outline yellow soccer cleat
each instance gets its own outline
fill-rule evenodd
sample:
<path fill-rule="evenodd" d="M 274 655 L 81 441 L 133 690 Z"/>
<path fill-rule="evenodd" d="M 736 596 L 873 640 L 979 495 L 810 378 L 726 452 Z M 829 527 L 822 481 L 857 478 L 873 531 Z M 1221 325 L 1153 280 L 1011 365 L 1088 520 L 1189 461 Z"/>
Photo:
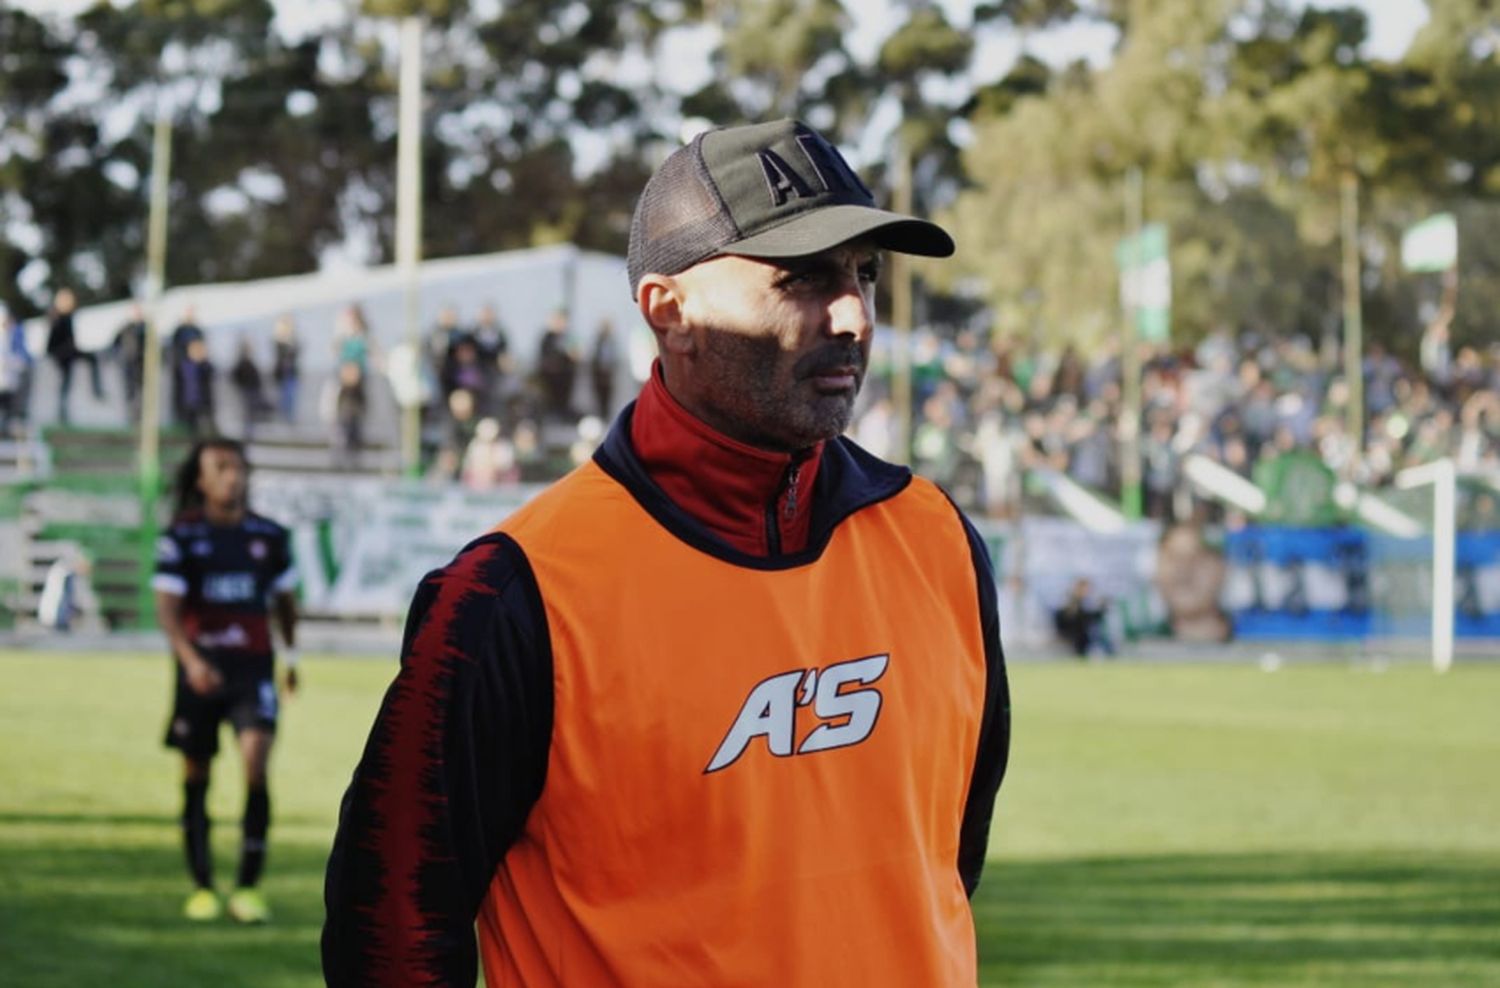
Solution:
<path fill-rule="evenodd" d="M 237 888 L 229 896 L 227 902 L 227 910 L 230 917 L 237 922 L 247 924 L 258 924 L 267 922 L 270 918 L 270 909 L 264 896 L 257 888 Z"/>
<path fill-rule="evenodd" d="M 190 895 L 184 904 L 183 914 L 188 920 L 196 922 L 208 922 L 218 919 L 222 914 L 221 902 L 215 892 L 209 888 L 199 888 Z"/>

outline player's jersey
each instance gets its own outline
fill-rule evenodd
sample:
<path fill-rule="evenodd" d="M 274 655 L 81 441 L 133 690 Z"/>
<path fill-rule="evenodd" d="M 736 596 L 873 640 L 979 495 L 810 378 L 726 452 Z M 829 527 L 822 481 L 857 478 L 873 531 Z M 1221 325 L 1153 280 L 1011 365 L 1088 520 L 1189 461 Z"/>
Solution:
<path fill-rule="evenodd" d="M 273 652 L 269 621 L 270 595 L 294 589 L 297 579 L 291 556 L 288 532 L 275 522 L 249 512 L 236 526 L 213 526 L 200 514 L 180 515 L 158 539 L 153 589 L 184 597 L 182 614 L 185 633 L 204 654 L 265 657 Z"/>

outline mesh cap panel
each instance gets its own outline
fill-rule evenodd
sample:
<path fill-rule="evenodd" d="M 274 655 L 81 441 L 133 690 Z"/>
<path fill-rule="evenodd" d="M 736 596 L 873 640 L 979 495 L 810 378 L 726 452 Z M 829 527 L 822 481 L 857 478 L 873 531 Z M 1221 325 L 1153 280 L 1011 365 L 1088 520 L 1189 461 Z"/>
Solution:
<path fill-rule="evenodd" d="M 675 151 L 654 174 L 643 191 L 633 216 L 628 251 L 628 272 L 632 295 L 636 295 L 640 279 L 645 273 L 676 274 L 711 256 L 739 237 L 739 230 L 713 186 L 701 158 L 701 135 L 690 144 Z"/>

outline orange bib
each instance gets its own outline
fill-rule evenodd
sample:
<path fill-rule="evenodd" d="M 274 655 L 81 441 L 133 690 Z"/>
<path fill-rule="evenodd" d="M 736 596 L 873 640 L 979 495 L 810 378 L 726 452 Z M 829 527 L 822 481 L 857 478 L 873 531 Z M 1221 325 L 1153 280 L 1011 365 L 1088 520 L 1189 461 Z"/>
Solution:
<path fill-rule="evenodd" d="M 853 984 L 866 988 L 937 988 L 976 984 L 973 922 L 957 868 L 959 834 L 980 728 L 986 674 L 974 569 L 960 516 L 936 488 L 917 478 L 899 494 L 845 518 L 818 559 L 792 568 L 760 569 L 728 563 L 683 542 L 651 517 L 620 484 L 590 462 L 501 525 L 525 551 L 544 601 L 553 660 L 555 708 L 546 784 L 521 837 L 502 860 L 480 912 L 480 949 L 489 988 L 661 988 Z"/>

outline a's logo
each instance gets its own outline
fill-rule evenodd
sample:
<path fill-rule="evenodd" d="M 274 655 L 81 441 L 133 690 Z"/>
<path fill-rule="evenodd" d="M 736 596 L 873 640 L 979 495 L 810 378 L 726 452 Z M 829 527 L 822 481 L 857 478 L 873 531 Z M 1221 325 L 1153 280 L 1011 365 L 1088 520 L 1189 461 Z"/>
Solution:
<path fill-rule="evenodd" d="M 833 664 L 821 670 L 816 668 L 792 670 L 763 680 L 751 690 L 732 726 L 705 769 L 705 775 L 726 768 L 740 758 L 753 739 L 763 736 L 772 755 L 779 757 L 801 755 L 859 744 L 873 732 L 884 699 L 879 691 L 869 687 L 883 676 L 890 658 L 886 653 Z M 796 740 L 796 707 L 810 705 L 821 722 L 797 745 Z"/>
<path fill-rule="evenodd" d="M 799 198 L 811 198 L 814 194 L 813 190 L 803 179 L 782 157 L 772 150 L 766 149 L 758 152 L 760 163 L 771 195 L 773 206 L 782 206 L 793 194 Z"/>
<path fill-rule="evenodd" d="M 796 142 L 816 182 L 811 182 L 775 151 L 763 148 L 757 154 L 770 195 L 773 207 L 781 207 L 790 197 L 809 198 L 826 192 L 872 200 L 873 196 L 835 147 L 814 134 L 797 134 Z"/>

